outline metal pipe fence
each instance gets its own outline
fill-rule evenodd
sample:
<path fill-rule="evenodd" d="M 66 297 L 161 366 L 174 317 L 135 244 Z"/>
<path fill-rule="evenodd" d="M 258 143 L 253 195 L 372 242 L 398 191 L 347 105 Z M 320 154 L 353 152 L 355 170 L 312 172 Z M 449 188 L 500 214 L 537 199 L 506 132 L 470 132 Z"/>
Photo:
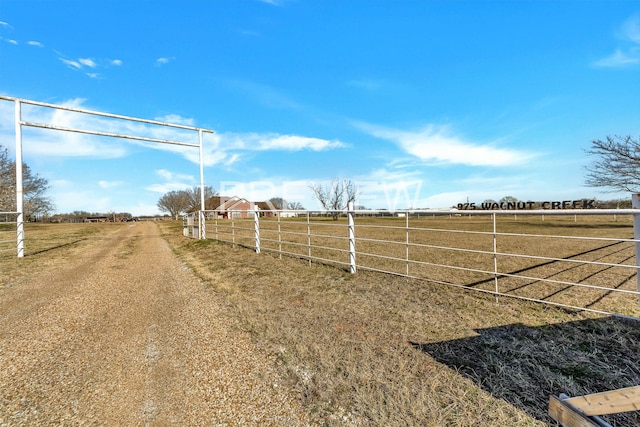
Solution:
<path fill-rule="evenodd" d="M 335 266 L 354 273 L 358 270 L 367 270 L 471 290 L 499 297 L 510 297 L 572 309 L 639 318 L 638 251 L 640 241 L 634 226 L 640 213 L 638 209 L 616 210 L 515 211 L 402 211 L 391 215 L 385 211 L 340 211 L 338 220 L 332 220 L 332 211 L 207 211 L 185 218 L 185 235 L 192 237 L 200 236 L 275 254 L 279 257 L 288 256 Z"/>
<path fill-rule="evenodd" d="M 23 179 L 23 158 L 22 154 L 23 136 L 23 127 L 27 127 L 58 131 L 68 132 L 138 141 L 150 143 L 160 143 L 195 148 L 199 148 L 200 182 L 200 200 L 201 210 L 205 208 L 204 181 L 203 141 L 203 133 L 213 133 L 212 130 L 197 127 L 140 118 L 41 102 L 0 95 L 0 101 L 9 101 L 15 104 L 14 114 L 16 163 L 16 189 L 15 193 L 17 216 L 15 220 L 16 226 L 17 257 L 24 257 L 24 202 Z M 96 117 L 113 121 L 121 121 L 142 124 L 145 132 L 150 132 L 149 127 L 156 127 L 174 129 L 189 132 L 197 132 L 198 142 L 187 142 L 175 139 L 160 138 L 121 132 L 109 132 L 104 130 L 108 123 L 102 122 L 97 129 L 82 129 L 64 126 L 53 123 L 43 123 L 24 120 L 22 109 L 23 104 L 39 108 L 52 109 L 56 111 L 63 111 L 88 117 Z M 181 139 L 187 135 L 178 135 Z"/>
<path fill-rule="evenodd" d="M 17 251 L 18 243 L 16 240 L 17 226 L 16 218 L 18 214 L 17 212 L 0 212 L 0 253 L 9 252 L 9 251 L 13 252 Z"/>

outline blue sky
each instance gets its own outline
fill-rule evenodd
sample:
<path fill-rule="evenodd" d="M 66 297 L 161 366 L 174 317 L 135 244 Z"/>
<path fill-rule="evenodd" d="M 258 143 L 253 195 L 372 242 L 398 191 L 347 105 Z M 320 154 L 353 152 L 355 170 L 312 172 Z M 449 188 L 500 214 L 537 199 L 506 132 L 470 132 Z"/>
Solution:
<path fill-rule="evenodd" d="M 510 196 L 532 201 L 626 197 L 584 186 L 589 141 L 612 135 L 640 135 L 640 1 L 512 1 L 240 0 L 234 1 L 0 0 L 0 95 L 208 128 L 216 132 L 204 138 L 205 182 L 227 196 L 236 195 L 257 201 L 279 196 L 309 208 L 319 208 L 307 186 L 337 177 L 353 180 L 360 187 L 360 204 L 373 209 L 442 208 L 468 200 L 478 202 Z M 130 212 L 135 215 L 157 214 L 156 202 L 166 192 L 199 184 L 198 150 L 42 130 L 24 130 L 24 161 L 49 181 L 56 211 Z M 23 118 L 80 127 L 157 134 L 197 142 L 197 135 L 155 130 L 44 109 L 24 107 Z M 13 104 L 0 101 L 0 143 L 14 152 Z"/>

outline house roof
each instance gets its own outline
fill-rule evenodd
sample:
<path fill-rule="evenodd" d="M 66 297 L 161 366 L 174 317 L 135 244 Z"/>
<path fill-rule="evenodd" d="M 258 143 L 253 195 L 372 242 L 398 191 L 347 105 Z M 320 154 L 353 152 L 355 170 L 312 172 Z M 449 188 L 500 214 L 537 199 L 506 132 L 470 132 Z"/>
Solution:
<path fill-rule="evenodd" d="M 207 204 L 209 206 L 215 206 L 214 210 L 221 210 L 244 209 L 251 209 L 255 206 L 257 206 L 259 210 L 263 210 L 267 211 L 276 210 L 275 206 L 270 201 L 251 202 L 244 198 L 236 196 L 228 197 L 230 196 L 215 196 L 208 199 Z M 250 205 L 247 207 L 240 207 L 237 205 L 243 205 L 241 204 Z"/>

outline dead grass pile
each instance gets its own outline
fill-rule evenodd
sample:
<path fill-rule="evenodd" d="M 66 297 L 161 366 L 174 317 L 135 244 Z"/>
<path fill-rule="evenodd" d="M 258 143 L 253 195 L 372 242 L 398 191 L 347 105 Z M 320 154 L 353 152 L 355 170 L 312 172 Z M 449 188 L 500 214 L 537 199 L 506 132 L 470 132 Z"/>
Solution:
<path fill-rule="evenodd" d="M 322 425 L 544 425 L 551 421 L 546 414 L 549 395 L 563 393 L 578 395 L 640 384 L 640 329 L 637 322 L 560 310 L 537 304 L 503 298 L 498 305 L 491 296 L 373 272 L 362 271 L 352 275 L 338 268 L 286 257 L 281 258 L 209 240 L 199 241 L 182 238 L 180 223 L 162 223 L 164 235 L 170 245 L 225 302 L 230 315 L 239 319 L 241 325 L 252 333 L 257 344 L 278 357 L 282 374 Z M 615 425 L 640 425 L 640 413 L 629 413 L 604 418 Z"/>

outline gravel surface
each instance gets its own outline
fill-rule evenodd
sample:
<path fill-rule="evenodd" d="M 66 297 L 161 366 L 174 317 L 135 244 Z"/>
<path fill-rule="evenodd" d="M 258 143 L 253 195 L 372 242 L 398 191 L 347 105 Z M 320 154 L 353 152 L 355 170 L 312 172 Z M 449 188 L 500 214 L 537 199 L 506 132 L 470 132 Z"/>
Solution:
<path fill-rule="evenodd" d="M 116 226 L 112 235 L 98 237 L 79 254 L 54 270 L 34 273 L 27 281 L 0 291 L 0 425 L 190 425 L 224 425 L 297 426 L 308 424 L 304 411 L 291 392 L 280 386 L 273 359 L 253 346 L 248 336 L 231 328 L 211 292 L 175 257 L 162 238 L 155 222 Z"/>

